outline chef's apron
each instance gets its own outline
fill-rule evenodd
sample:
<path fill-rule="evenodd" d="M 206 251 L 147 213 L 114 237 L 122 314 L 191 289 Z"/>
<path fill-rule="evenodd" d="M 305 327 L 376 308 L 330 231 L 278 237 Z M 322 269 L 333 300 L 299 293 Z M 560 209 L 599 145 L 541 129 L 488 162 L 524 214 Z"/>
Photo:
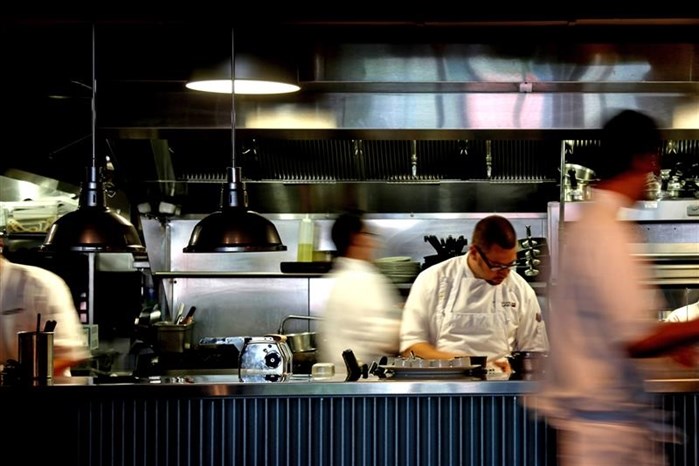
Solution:
<path fill-rule="evenodd" d="M 445 351 L 456 352 L 471 355 L 487 355 L 490 362 L 510 354 L 510 346 L 509 335 L 513 333 L 515 328 L 514 315 L 511 307 L 503 307 L 503 303 L 498 302 L 502 297 L 502 293 L 495 288 L 488 293 L 489 303 L 479 303 L 474 306 L 468 306 L 468 302 L 463 300 L 458 301 L 460 294 L 464 292 L 462 284 L 463 280 L 469 278 L 464 276 L 463 268 L 459 268 L 453 279 L 443 278 L 439 290 L 442 322 L 439 326 L 440 330 L 438 349 Z M 482 308 L 488 306 L 486 310 Z"/>

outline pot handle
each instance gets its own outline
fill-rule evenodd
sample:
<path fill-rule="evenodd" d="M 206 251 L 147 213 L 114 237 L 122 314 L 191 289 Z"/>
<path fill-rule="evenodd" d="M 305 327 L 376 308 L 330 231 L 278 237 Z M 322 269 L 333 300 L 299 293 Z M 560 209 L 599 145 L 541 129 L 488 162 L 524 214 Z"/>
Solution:
<path fill-rule="evenodd" d="M 276 341 L 285 342 L 287 341 L 287 336 L 282 334 L 266 334 L 263 336 L 272 338 Z"/>
<path fill-rule="evenodd" d="M 284 334 L 284 326 L 287 320 L 293 319 L 308 320 L 322 320 L 322 318 L 313 316 L 295 315 L 289 315 L 283 319 L 280 325 L 278 332 L 280 334 Z"/>

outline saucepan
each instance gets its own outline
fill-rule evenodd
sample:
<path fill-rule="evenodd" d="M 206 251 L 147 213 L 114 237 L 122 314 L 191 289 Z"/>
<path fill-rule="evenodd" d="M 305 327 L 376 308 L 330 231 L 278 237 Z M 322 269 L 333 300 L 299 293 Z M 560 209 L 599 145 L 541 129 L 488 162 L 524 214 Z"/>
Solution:
<path fill-rule="evenodd" d="M 280 325 L 278 333 L 283 335 L 286 337 L 286 341 L 293 353 L 299 353 L 316 351 L 317 347 L 316 340 L 316 332 L 305 332 L 285 334 L 284 331 L 284 326 L 287 320 L 293 319 L 306 320 L 322 320 L 318 317 L 298 315 L 289 315 L 283 319 Z"/>

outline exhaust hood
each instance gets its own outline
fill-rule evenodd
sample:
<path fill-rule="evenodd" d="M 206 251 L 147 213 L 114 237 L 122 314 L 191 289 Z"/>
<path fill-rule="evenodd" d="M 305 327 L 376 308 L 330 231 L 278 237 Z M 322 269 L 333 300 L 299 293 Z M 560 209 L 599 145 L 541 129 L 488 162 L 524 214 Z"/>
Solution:
<path fill-rule="evenodd" d="M 371 212 L 498 210 L 502 199 L 513 199 L 510 209 L 545 212 L 546 201 L 558 199 L 561 140 L 591 140 L 609 112 L 622 107 L 647 111 L 660 121 L 666 140 L 699 140 L 699 46 L 696 21 L 575 21 L 461 21 L 457 18 L 434 21 L 326 21 L 297 18 L 240 28 L 241 47 L 252 48 L 272 31 L 286 40 L 276 46 L 299 65 L 300 93 L 272 96 L 241 96 L 236 99 L 237 151 L 247 189 L 259 212 L 326 212 L 348 198 L 361 203 Z M 229 25 L 208 22 L 143 20 L 100 22 L 97 64 L 100 98 L 98 130 L 101 146 L 114 165 L 114 188 L 125 191 L 129 206 L 163 201 L 181 205 L 183 215 L 211 212 L 218 207 L 215 203 L 230 153 L 230 96 L 206 95 L 184 88 L 195 64 L 229 55 Z M 89 82 L 89 29 L 83 24 L 18 23 L 1 31 L 6 43 L 22 43 L 24 48 L 9 58 L 29 84 L 10 98 L 9 107 L 14 118 L 8 134 L 16 134 L 8 149 L 22 156 L 0 161 L 2 168 L 52 167 L 60 179 L 79 183 L 84 161 L 71 155 L 81 144 L 70 144 L 89 133 L 88 121 L 82 121 L 90 102 L 79 82 Z M 50 85 L 37 82 L 37 75 L 53 81 Z"/>

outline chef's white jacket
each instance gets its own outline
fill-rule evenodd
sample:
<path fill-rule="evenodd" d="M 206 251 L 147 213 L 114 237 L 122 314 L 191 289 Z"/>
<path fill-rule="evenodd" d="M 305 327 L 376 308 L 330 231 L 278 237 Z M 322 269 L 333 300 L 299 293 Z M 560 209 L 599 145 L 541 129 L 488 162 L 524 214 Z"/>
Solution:
<path fill-rule="evenodd" d="M 491 361 L 502 358 L 514 351 L 548 351 L 548 341 L 545 325 L 535 293 L 529 284 L 513 270 L 501 284 L 495 286 L 475 277 L 467 264 L 468 254 L 449 259 L 433 266 L 420 273 L 414 282 L 404 307 L 402 324 L 400 350 L 404 351 L 416 343 L 425 342 L 432 344 L 439 350 L 470 355 L 485 355 Z"/>
<path fill-rule="evenodd" d="M 1 264 L 0 269 L 0 364 L 6 363 L 8 359 L 18 360 L 18 344 L 17 331 L 32 331 L 36 330 L 37 313 L 41 313 L 41 327 L 48 320 L 56 320 L 57 324 L 54 333 L 54 357 L 76 361 L 89 358 L 90 354 L 84 343 L 82 328 L 69 288 L 60 276 L 43 268 L 13 263 L 0 257 Z"/>
<path fill-rule="evenodd" d="M 384 356 L 395 356 L 398 350 L 401 309 L 400 296 L 395 286 L 370 262 L 338 256 L 335 260 L 332 271 L 326 276 L 332 283 L 319 327 L 320 349 L 321 358 L 325 361 L 334 363 L 338 372 L 346 370 L 341 353 L 347 349 L 351 349 L 360 363 L 370 364 Z"/>

